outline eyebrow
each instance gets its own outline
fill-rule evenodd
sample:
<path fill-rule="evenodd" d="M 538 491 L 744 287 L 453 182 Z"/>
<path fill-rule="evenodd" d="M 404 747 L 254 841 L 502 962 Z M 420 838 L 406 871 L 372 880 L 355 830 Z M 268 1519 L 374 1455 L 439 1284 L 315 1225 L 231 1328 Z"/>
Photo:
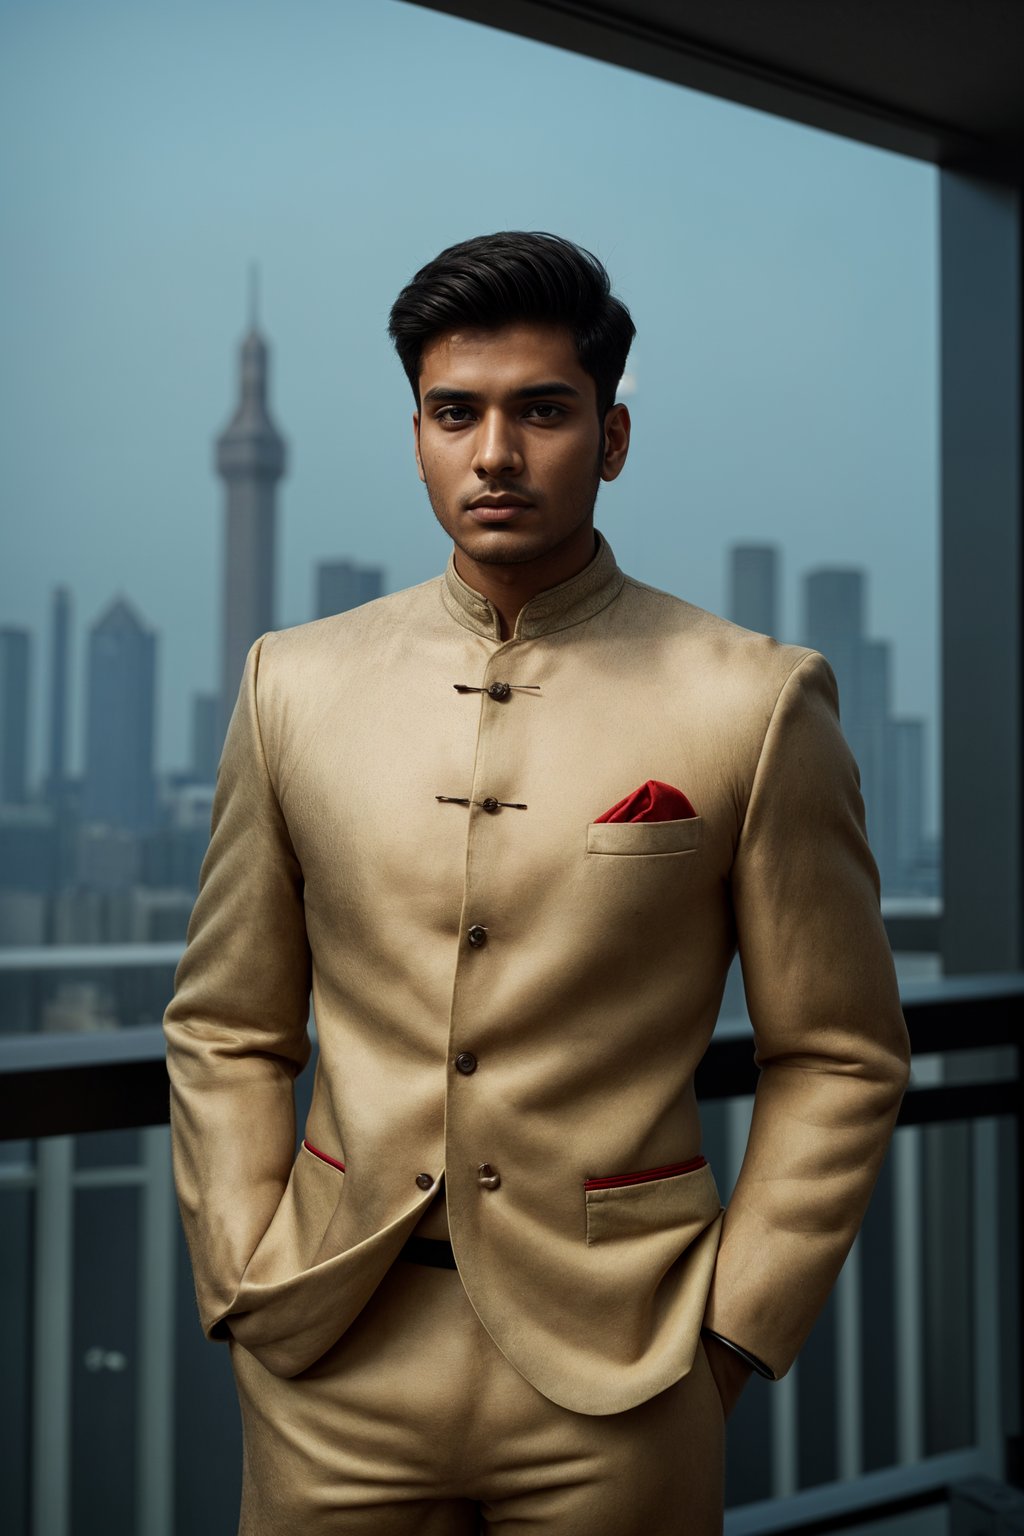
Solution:
<path fill-rule="evenodd" d="M 528 400 L 555 396 L 581 398 L 581 392 L 565 382 L 551 381 L 528 386 L 512 391 L 506 398 L 514 400 Z M 479 392 L 444 386 L 435 386 L 426 392 L 423 398 L 423 404 L 443 402 L 448 403 L 478 403 L 484 398 Z"/>

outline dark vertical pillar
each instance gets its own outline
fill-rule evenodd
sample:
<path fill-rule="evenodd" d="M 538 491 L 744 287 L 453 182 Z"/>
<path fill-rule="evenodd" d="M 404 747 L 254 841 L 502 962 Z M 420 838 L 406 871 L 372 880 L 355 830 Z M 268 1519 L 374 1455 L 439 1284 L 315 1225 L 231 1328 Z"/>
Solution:
<path fill-rule="evenodd" d="M 944 965 L 947 972 L 960 974 L 1017 968 L 1022 964 L 1021 815 L 1022 752 L 1021 635 L 1021 269 L 1019 192 L 947 170 L 940 179 L 943 712 Z"/>
<path fill-rule="evenodd" d="M 1022 857 L 1021 438 L 1021 255 L 1019 190 L 979 177 L 945 170 L 940 178 L 943 708 L 943 962 L 949 975 L 1016 969 L 1022 964 Z M 964 1388 L 973 1368 L 971 1269 L 963 1254 L 969 1240 L 971 1129 L 953 1126 L 928 1130 L 925 1169 L 925 1309 L 929 1451 L 965 1443 L 972 1431 L 970 1394 Z M 987 1219 L 995 1221 L 1004 1190 L 992 1189 Z M 956 1062 L 946 1064 L 947 1078 L 957 1074 Z"/>

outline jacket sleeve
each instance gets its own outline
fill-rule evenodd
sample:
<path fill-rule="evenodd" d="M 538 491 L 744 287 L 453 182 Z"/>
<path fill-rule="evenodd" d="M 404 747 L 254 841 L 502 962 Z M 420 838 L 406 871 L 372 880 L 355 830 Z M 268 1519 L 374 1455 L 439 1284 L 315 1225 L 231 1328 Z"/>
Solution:
<path fill-rule="evenodd" d="M 295 1127 L 293 1081 L 309 1057 L 308 1021 L 311 962 L 304 918 L 302 873 L 278 802 L 264 750 L 257 703 L 261 667 L 266 668 L 270 637 L 264 635 L 250 650 L 222 755 L 213 805 L 211 840 L 201 871 L 199 893 L 189 925 L 187 947 L 176 972 L 175 992 L 164 1019 L 171 1092 L 171 1124 L 175 1182 L 192 1261 L 201 1320 L 209 1337 L 226 1335 L 221 1321 L 231 1309 L 244 1269 L 279 1204 L 294 1159 Z"/>
<path fill-rule="evenodd" d="M 789 1369 L 838 1274 L 862 1220 L 892 1132 L 908 1073 L 909 1048 L 888 941 L 880 915 L 878 875 L 867 842 L 857 769 L 839 727 L 836 682 L 824 658 L 810 651 L 796 664 L 783 685 L 765 736 L 737 846 L 731 880 L 739 952 L 760 1073 L 746 1153 L 727 1211 L 705 1318 L 707 1327 L 751 1353 L 779 1377 Z"/>

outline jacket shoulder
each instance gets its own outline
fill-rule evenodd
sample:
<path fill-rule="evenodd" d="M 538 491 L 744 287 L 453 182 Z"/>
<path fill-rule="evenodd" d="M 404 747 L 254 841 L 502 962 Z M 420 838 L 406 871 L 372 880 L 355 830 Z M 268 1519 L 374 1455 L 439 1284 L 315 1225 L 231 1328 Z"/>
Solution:
<path fill-rule="evenodd" d="M 440 607 L 441 578 L 435 577 L 425 582 L 373 600 L 350 610 L 268 633 L 263 638 L 263 651 L 284 662 L 313 660 L 318 654 L 336 652 L 340 645 L 348 649 L 355 645 L 370 643 L 397 624 L 436 622 Z"/>
<path fill-rule="evenodd" d="M 443 626 L 445 616 L 440 594 L 441 579 L 436 579 L 374 600 L 348 611 L 284 629 L 267 632 L 256 641 L 249 655 L 254 662 L 257 708 L 267 747 L 276 735 L 275 725 L 317 710 L 339 690 L 368 681 L 397 664 L 409 666 L 409 651 Z"/>
<path fill-rule="evenodd" d="M 622 617 L 626 624 L 642 635 L 657 635 L 659 645 L 667 648 L 675 664 L 699 668 L 704 682 L 721 690 L 723 701 L 736 702 L 738 694 L 751 703 L 755 697 L 770 710 L 792 674 L 807 663 L 809 670 L 821 669 L 831 678 L 827 662 L 818 653 L 806 647 L 788 643 L 748 629 L 663 590 L 627 577 L 623 590 L 624 606 Z"/>

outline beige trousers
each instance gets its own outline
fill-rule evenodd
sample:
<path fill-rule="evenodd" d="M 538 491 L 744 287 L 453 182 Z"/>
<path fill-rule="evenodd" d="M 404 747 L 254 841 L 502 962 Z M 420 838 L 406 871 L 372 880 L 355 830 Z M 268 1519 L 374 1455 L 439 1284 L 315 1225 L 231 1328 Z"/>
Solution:
<path fill-rule="evenodd" d="M 526 1536 L 711 1536 L 721 1530 L 724 1432 L 720 1400 L 702 1348 L 689 1375 L 655 1398 L 622 1414 L 594 1417 L 569 1412 L 542 1396 L 503 1357 L 475 1316 L 457 1272 L 399 1260 L 338 1344 L 309 1370 L 290 1380 L 273 1376 L 235 1341 L 230 1345 L 243 1418 L 244 1466 L 240 1536 L 463 1536 L 498 1532 Z"/>

